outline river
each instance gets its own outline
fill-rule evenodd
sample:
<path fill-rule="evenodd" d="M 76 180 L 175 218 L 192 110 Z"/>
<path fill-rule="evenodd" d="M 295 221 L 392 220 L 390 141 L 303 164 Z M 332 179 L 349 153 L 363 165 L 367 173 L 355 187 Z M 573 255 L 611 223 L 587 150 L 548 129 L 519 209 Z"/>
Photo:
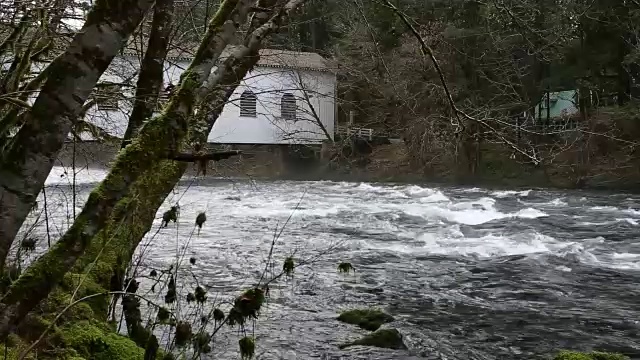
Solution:
<path fill-rule="evenodd" d="M 640 357 L 640 196 L 625 194 L 546 190 L 502 191 L 468 188 L 363 183 L 262 181 L 218 179 L 206 180 L 184 180 L 167 200 L 138 254 L 143 257 L 139 273 L 147 274 L 150 268 L 165 269 L 176 260 L 176 250 L 184 254 L 181 261 L 183 297 L 196 279 L 208 288 L 208 310 L 213 302 L 228 301 L 261 278 L 275 233 L 279 234 L 267 277 L 279 271 L 286 256 L 310 265 L 297 268 L 292 279 L 275 281 L 260 317 L 249 332 L 256 335 L 257 359 L 545 359 L 560 349 L 621 351 L 635 358 Z M 368 306 L 380 307 L 397 319 L 389 325 L 403 333 L 408 352 L 359 347 L 339 351 L 337 345 L 367 332 L 334 320 L 340 310 Z M 66 228 L 70 191 L 62 168 L 55 167 L 49 180 L 50 226 L 54 238 Z M 238 329 L 225 327 L 217 336 L 211 359 L 238 359 Z M 161 213 L 178 201 L 181 207 L 179 222 L 159 231 Z M 103 174 L 95 172 L 78 176 L 79 203 Z M 193 228 L 197 212 L 206 211 L 207 220 L 199 234 Z M 339 262 L 352 262 L 356 274 L 339 274 L 336 269 Z M 140 292 L 161 302 L 164 294 L 150 293 L 149 280 L 144 280 Z M 194 308 L 181 305 L 180 316 L 194 318 Z M 195 266 L 188 263 L 191 256 L 197 260 Z M 36 230 L 42 234 L 42 218 Z"/>

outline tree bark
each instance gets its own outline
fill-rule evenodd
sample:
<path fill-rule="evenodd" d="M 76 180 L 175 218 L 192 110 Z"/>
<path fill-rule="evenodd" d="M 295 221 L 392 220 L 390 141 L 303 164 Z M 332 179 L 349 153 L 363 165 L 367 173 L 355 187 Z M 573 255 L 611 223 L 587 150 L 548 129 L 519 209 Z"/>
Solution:
<path fill-rule="evenodd" d="M 92 275 L 100 285 L 107 287 L 112 274 L 116 269 L 118 258 L 130 260 L 143 237 L 150 231 L 158 210 L 186 171 L 188 163 L 182 161 L 158 160 L 131 186 L 126 196 L 118 204 L 117 209 L 111 213 L 106 227 L 92 240 L 86 252 L 76 264 L 75 271 L 81 271 L 97 260 L 97 265 L 92 267 Z M 276 30 L 282 22 L 301 0 L 294 0 L 289 2 L 271 17 L 265 17 L 254 25 L 262 27 L 255 31 L 248 46 L 231 55 L 208 82 L 209 90 L 218 89 L 219 93 L 214 97 L 208 97 L 209 101 L 203 103 L 198 113 L 204 113 L 204 108 L 209 108 L 210 114 L 205 118 L 206 123 L 198 123 L 198 119 L 192 121 L 193 128 L 208 134 L 238 83 L 259 60 L 258 56 L 251 56 L 256 50 L 264 36 Z M 185 139 L 184 143 L 191 143 L 199 136 L 194 134 L 191 138 Z M 236 155 L 235 151 L 224 155 Z M 232 81 L 232 85 L 227 85 L 226 81 Z"/>
<path fill-rule="evenodd" d="M 4 267 L 8 252 L 15 237 L 36 199 L 52 167 L 57 154 L 61 148 L 71 129 L 73 121 L 101 75 L 107 68 L 128 37 L 134 30 L 152 4 L 154 0 L 102 0 L 97 2 L 89 14 L 83 27 L 62 56 L 58 57 L 51 65 L 52 71 L 30 111 L 26 115 L 24 124 L 8 148 L 3 150 L 0 160 L 0 270 Z"/>
<path fill-rule="evenodd" d="M 163 83 L 164 62 L 168 52 L 169 40 L 173 24 L 174 0 L 156 0 L 151 28 L 145 54 L 141 64 L 136 87 L 135 100 L 126 131 L 122 141 L 121 148 L 126 147 L 137 130 L 143 125 L 144 121 L 153 115 Z M 122 297 L 123 312 L 127 326 L 128 335 L 137 345 L 151 351 L 150 355 L 154 358 L 157 347 L 146 345 L 157 344 L 157 338 L 142 325 L 139 306 L 139 300 L 134 296 L 126 295 Z M 105 281 L 100 282 L 106 289 L 110 284 L 111 280 L 109 274 L 119 270 L 123 275 L 126 270 L 126 264 L 116 260 L 122 258 L 117 256 L 110 266 L 103 258 L 99 265 L 106 265 L 110 268 L 106 272 L 107 276 Z M 105 274 L 101 273 L 105 266 L 98 266 L 99 271 L 94 271 L 94 279 L 104 278 Z M 117 265 L 120 269 L 112 269 Z M 145 359 L 149 355 L 145 352 Z M 104 303 L 107 305 L 107 298 Z"/>
<path fill-rule="evenodd" d="M 163 85 L 163 81 L 164 61 L 167 55 L 173 18 L 174 0 L 156 0 L 151 29 L 146 52 L 143 59 L 136 87 L 136 93 L 134 103 L 122 144 L 122 148 L 129 144 L 134 133 L 141 127 L 145 120 L 151 117 L 155 109 L 159 94 Z"/>
<path fill-rule="evenodd" d="M 0 56 L 4 56 L 10 49 L 13 49 L 15 44 L 20 37 L 27 31 L 29 24 L 31 24 L 31 12 L 29 11 L 24 14 L 21 18 L 18 24 L 2 43 L 0 43 Z"/>
<path fill-rule="evenodd" d="M 16 95 L 18 100 L 26 102 L 29 95 L 27 92 L 19 92 L 20 88 L 20 84 L 26 73 L 30 70 L 33 59 L 37 59 L 39 54 L 47 51 L 51 44 L 46 37 L 42 37 L 44 33 L 43 29 L 37 29 L 32 36 L 26 48 L 21 54 L 14 50 L 14 59 L 9 69 L 2 79 L 0 86 L 0 91 L 5 97 L 0 100 L 0 114 L 8 114 L 0 120 L 0 137 L 6 136 L 11 129 L 15 124 L 16 116 L 23 107 L 17 106 L 12 100 Z"/>
<path fill-rule="evenodd" d="M 217 59 L 226 45 L 225 39 L 233 36 L 242 19 L 246 17 L 252 2 L 248 0 L 225 0 L 210 23 L 206 34 L 191 64 L 181 77 L 181 84 L 163 114 L 149 121 L 141 128 L 137 137 L 119 153 L 110 172 L 101 184 L 90 195 L 83 209 L 70 228 L 60 239 L 51 250 L 35 261 L 11 287 L 2 299 L 0 325 L 0 341 L 5 340 L 13 327 L 17 324 L 44 298 L 72 267 L 98 233 L 104 228 L 111 213 L 131 213 L 130 201 L 119 202 L 128 194 L 130 186 L 155 164 L 165 159 L 176 150 L 186 136 L 191 116 L 196 105 L 202 100 L 207 89 L 202 86 L 210 73 Z M 246 64 L 241 58 L 219 70 L 219 85 L 224 88 L 234 88 L 247 72 Z M 259 42 L 253 45 L 256 52 Z M 196 133 L 202 132 L 198 128 Z"/>

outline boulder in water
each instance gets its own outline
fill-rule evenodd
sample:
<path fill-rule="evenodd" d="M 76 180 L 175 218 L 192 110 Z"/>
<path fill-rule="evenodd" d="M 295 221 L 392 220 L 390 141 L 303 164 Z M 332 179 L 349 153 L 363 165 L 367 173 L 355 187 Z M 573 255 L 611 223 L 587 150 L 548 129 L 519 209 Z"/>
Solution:
<path fill-rule="evenodd" d="M 402 339 L 402 336 L 398 330 L 394 329 L 381 329 L 363 337 L 360 339 L 353 342 L 340 345 L 340 350 L 351 346 L 355 346 L 359 345 L 364 346 L 371 346 L 381 348 L 401 350 L 406 350 L 407 348 Z"/>
<path fill-rule="evenodd" d="M 375 331 L 379 329 L 382 324 L 391 322 L 395 320 L 392 316 L 376 309 L 356 309 L 342 312 L 336 320 L 346 323 L 356 325 L 365 330 Z"/>

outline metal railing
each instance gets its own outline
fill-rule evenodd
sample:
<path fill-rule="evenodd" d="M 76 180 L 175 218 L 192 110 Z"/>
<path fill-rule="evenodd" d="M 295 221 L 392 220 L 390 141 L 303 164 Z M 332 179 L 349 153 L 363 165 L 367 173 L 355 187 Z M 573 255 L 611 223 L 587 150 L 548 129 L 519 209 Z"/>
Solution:
<path fill-rule="evenodd" d="M 374 131 L 370 128 L 356 128 L 344 126 L 337 126 L 337 133 L 341 135 L 345 135 L 348 137 L 354 136 L 360 138 L 365 138 L 372 141 Z"/>

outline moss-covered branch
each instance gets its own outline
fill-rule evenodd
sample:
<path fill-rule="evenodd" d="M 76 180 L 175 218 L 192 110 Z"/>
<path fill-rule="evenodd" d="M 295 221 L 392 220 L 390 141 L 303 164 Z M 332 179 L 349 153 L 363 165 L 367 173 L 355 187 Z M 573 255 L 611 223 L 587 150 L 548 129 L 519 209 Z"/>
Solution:
<path fill-rule="evenodd" d="M 105 228 L 99 232 L 76 267 L 82 269 L 94 261 L 100 253 L 102 266 L 96 273 L 100 281 L 107 282 L 108 278 L 100 278 L 99 274 L 105 274 L 109 278 L 116 269 L 115 258 L 130 259 L 138 244 L 151 227 L 157 210 L 187 169 L 187 163 L 165 160 L 172 158 L 175 152 L 165 148 L 167 143 L 157 142 L 158 138 L 152 135 L 145 144 L 140 145 L 140 139 L 147 136 L 150 127 L 170 121 L 176 117 L 172 113 L 177 111 L 180 106 L 193 108 L 195 100 L 181 105 L 181 101 L 195 97 L 196 80 L 200 80 L 199 85 L 203 84 L 205 76 L 191 76 L 195 72 L 210 71 L 226 44 L 215 40 L 231 40 L 218 34 L 227 22 L 235 30 L 234 22 L 244 20 L 252 1 L 225 0 L 220 6 L 219 10 L 209 23 L 207 32 L 195 58 L 182 77 L 177 93 L 172 96 L 169 104 L 162 115 L 148 122 L 129 146 L 122 151 L 113 167 L 111 174 L 119 168 L 127 168 L 129 162 L 120 160 L 134 148 L 146 148 L 151 151 L 160 146 L 165 147 L 151 158 L 142 156 L 138 159 L 147 166 L 142 174 L 137 174 L 136 180 L 128 190 L 127 194 L 120 199 L 116 209 L 123 210 L 111 213 Z M 237 83 L 236 74 L 230 74 L 227 80 L 232 84 Z M 186 122 L 190 114 L 186 112 L 180 120 Z M 112 243 L 105 247 L 104 239 L 112 239 Z M 182 142 L 178 148 L 190 141 L 181 137 Z M 108 176 L 103 183 L 110 181 Z M 206 56 L 214 57 L 208 60 Z M 206 45 L 206 41 L 213 42 Z M 138 166 L 137 170 L 144 169 Z"/>
<path fill-rule="evenodd" d="M 11 328 L 21 321 L 54 287 L 82 254 L 95 236 L 107 225 L 110 213 L 130 213 L 132 199 L 125 199 L 131 185 L 148 170 L 177 150 L 186 136 L 190 118 L 197 103 L 202 85 L 208 76 L 215 62 L 215 57 L 219 55 L 226 44 L 222 42 L 226 37 L 219 34 L 233 32 L 239 16 L 246 16 L 250 1 L 225 0 L 214 17 L 190 67 L 182 75 L 179 89 L 163 113 L 145 124 L 131 144 L 124 148 L 117 157 L 110 172 L 102 183 L 90 195 L 82 211 L 68 231 L 64 234 L 52 249 L 32 264 L 10 288 L 2 300 L 2 316 L 0 320 L 0 340 L 5 339 Z M 237 67 L 244 68 L 244 73 L 238 78 L 239 71 L 230 71 L 227 67 L 220 78 L 220 85 L 226 87 L 235 86 L 253 64 L 239 63 Z M 5 186 L 4 190 L 14 190 Z"/>
<path fill-rule="evenodd" d="M 18 230 L 29 212 L 53 165 L 54 160 L 71 129 L 73 120 L 89 95 L 94 85 L 123 45 L 124 41 L 134 30 L 152 4 L 152 0 L 123 1 L 111 0 L 100 0 L 89 14 L 83 27 L 66 51 L 51 64 L 52 70 L 23 125 L 8 149 L 4 149 L 0 159 L 0 267 L 4 266 L 6 256 Z M 4 306 L 0 327 L 0 338 L 5 339 L 9 330 L 14 324 L 14 319 L 23 318 L 30 306 L 21 301 L 13 302 L 16 294 L 10 289 L 3 300 Z M 61 278 L 61 273 L 45 267 L 43 279 Z M 48 294 L 52 285 L 48 284 L 40 292 L 38 301 Z M 63 251 L 69 248 L 62 243 L 58 250 Z M 71 253 L 83 250 L 75 246 Z M 24 281 L 29 282 L 28 277 Z"/>
<path fill-rule="evenodd" d="M 0 269 L 4 264 L 7 253 L 19 229 L 30 210 L 48 175 L 55 159 L 71 129 L 72 123 L 97 81 L 120 49 L 126 39 L 134 30 L 152 4 L 153 0 L 99 0 L 90 12 L 84 25 L 65 52 L 51 63 L 51 72 L 30 111 L 25 114 L 24 124 L 9 146 L 0 155 Z"/>
<path fill-rule="evenodd" d="M 99 266 L 94 266 L 92 271 L 100 283 L 107 285 L 111 275 L 116 271 L 117 263 L 116 259 L 130 259 L 138 245 L 146 233 L 150 230 L 158 209 L 183 175 L 187 168 L 187 163 L 164 160 L 157 162 L 135 181 L 128 193 L 117 205 L 118 211 L 114 211 L 109 218 L 106 228 L 92 241 L 89 247 L 76 266 L 76 270 L 84 269 L 99 256 Z M 241 52 L 232 55 L 233 61 L 227 60 L 226 66 L 221 67 L 213 78 L 216 82 L 215 86 L 226 89 L 216 101 L 222 104 L 226 102 L 238 83 L 258 61 L 257 56 L 244 56 L 247 52 Z M 191 137 L 184 140 L 184 144 L 193 142 L 195 138 Z M 196 119 L 192 119 L 191 128 L 198 123 Z M 211 127 L 216 118 L 210 117 L 209 120 Z M 237 152 L 231 152 L 227 155 L 235 155 Z M 196 130 L 190 134 L 199 134 Z"/>

